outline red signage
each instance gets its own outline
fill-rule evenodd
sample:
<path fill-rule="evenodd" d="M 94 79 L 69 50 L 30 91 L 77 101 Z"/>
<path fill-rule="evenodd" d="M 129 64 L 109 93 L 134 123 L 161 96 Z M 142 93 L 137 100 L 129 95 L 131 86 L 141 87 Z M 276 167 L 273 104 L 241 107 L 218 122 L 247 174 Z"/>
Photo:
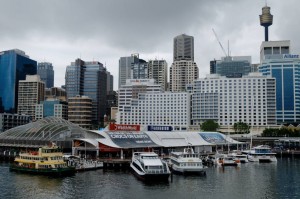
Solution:
<path fill-rule="evenodd" d="M 105 145 L 101 143 L 99 143 L 99 146 L 100 152 L 118 152 L 122 149 L 115 148 Z"/>
<path fill-rule="evenodd" d="M 125 125 L 115 124 L 111 123 L 109 127 L 109 130 L 114 131 L 140 131 L 140 125 Z"/>

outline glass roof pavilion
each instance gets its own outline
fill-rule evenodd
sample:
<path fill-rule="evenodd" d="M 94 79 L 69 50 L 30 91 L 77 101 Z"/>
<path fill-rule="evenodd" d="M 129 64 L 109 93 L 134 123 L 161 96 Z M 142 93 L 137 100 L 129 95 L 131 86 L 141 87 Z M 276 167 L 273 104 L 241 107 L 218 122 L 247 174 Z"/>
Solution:
<path fill-rule="evenodd" d="M 24 125 L 13 128 L 6 131 L 0 134 L 0 146 L 17 147 L 30 147 L 35 148 L 47 145 L 52 142 L 61 147 L 68 148 L 72 148 L 72 140 L 80 138 L 89 138 L 93 139 L 102 138 L 100 134 L 90 131 L 85 130 L 77 125 L 63 119 L 52 117 L 48 117 L 43 119 Z"/>

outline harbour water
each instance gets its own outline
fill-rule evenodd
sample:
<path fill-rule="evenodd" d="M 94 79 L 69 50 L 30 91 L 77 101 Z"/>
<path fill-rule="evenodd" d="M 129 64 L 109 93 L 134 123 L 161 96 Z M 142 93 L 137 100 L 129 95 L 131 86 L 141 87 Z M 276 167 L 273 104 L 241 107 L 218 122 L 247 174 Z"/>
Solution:
<path fill-rule="evenodd" d="M 247 198 L 251 199 L 260 198 L 300 198 L 300 159 L 288 158 L 278 158 L 278 163 L 252 163 L 242 164 L 240 168 L 228 167 L 224 168 L 210 167 L 207 170 L 207 176 L 201 176 L 196 175 L 188 176 L 183 176 L 173 175 L 172 182 L 160 183 L 146 183 L 139 180 L 129 171 L 101 170 L 81 172 L 69 177 L 57 178 L 35 175 L 22 174 L 13 172 L 9 172 L 9 163 L 0 163 L 0 198 L 8 198 L 19 199 L 24 198 L 28 199 L 35 198 L 53 199 L 58 198 L 83 198 L 87 199 L 94 198 L 112 199 L 131 198 L 155 199 L 162 198 L 166 199 L 171 198 L 183 198 L 187 199 L 192 198 L 220 198 L 224 199 L 228 198 Z"/>

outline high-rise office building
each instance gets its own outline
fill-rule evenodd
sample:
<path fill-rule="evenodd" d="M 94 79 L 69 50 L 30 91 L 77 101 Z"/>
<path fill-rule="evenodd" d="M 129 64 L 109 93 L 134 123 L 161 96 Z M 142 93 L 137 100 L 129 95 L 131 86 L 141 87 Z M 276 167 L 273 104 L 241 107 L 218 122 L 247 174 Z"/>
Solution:
<path fill-rule="evenodd" d="M 105 114 L 106 108 L 107 82 L 107 72 L 102 63 L 96 61 L 88 62 L 78 59 L 76 61 L 71 63 L 71 65 L 67 66 L 65 79 L 66 81 L 66 89 L 68 100 L 70 97 L 81 96 L 87 96 L 92 99 L 92 117 L 93 123 L 97 125 L 102 121 Z"/>
<path fill-rule="evenodd" d="M 263 41 L 260 48 L 260 63 L 262 63 L 262 62 L 265 58 L 267 59 L 269 58 L 264 56 L 275 55 L 289 54 L 290 52 L 290 40 L 282 40 L 280 41 Z M 281 57 L 280 55 L 279 58 Z"/>
<path fill-rule="evenodd" d="M 26 79 L 24 80 L 20 80 L 19 82 L 18 97 L 18 114 L 22 114 L 31 116 L 33 121 L 34 119 L 35 121 L 35 106 L 41 102 L 42 101 L 44 101 L 45 87 L 45 83 L 40 79 L 39 75 L 26 75 Z"/>
<path fill-rule="evenodd" d="M 259 71 L 264 75 L 270 75 L 276 79 L 276 110 L 277 124 L 294 123 L 300 123 L 300 85 L 300 54 L 274 54 L 272 55 L 266 55 L 264 59 L 259 67 Z"/>
<path fill-rule="evenodd" d="M 77 124 L 81 127 L 87 129 L 91 129 L 92 127 L 92 108 L 92 99 L 87 96 L 76 96 L 68 98 L 68 120 L 73 123 Z"/>
<path fill-rule="evenodd" d="M 13 113 L 17 113 L 18 101 L 18 96 L 19 80 L 26 80 L 26 75 L 33 75 L 37 74 L 37 62 L 29 58 L 23 51 L 16 49 L 11 50 L 0 52 L 0 108 L 0 112 Z"/>
<path fill-rule="evenodd" d="M 216 62 L 216 69 L 215 73 L 221 75 L 221 76 L 234 77 L 241 77 L 245 75 L 248 75 L 251 71 L 251 57 L 249 56 L 229 56 L 225 57 L 222 57 L 222 59 L 217 61 Z"/>
<path fill-rule="evenodd" d="M 58 99 L 50 99 L 43 101 L 36 105 L 35 108 L 35 118 L 36 120 L 41 119 L 45 118 L 43 117 L 48 117 L 52 116 L 54 117 L 63 119 L 68 120 L 68 104 L 66 101 L 62 101 Z"/>
<path fill-rule="evenodd" d="M 151 60 L 149 61 L 148 62 L 148 78 L 150 79 L 154 79 L 155 81 L 155 83 L 160 84 L 165 92 L 167 89 L 167 87 L 168 69 L 166 60 Z"/>
<path fill-rule="evenodd" d="M 197 79 L 199 75 L 199 71 L 197 66 L 195 62 L 194 61 L 194 39 L 192 36 L 188 36 L 188 35 L 183 34 L 174 38 L 173 55 L 173 61 L 174 61 L 170 68 L 170 91 L 175 92 L 180 92 L 185 91 L 186 87 L 186 85 L 191 83 L 196 79 Z"/>
<path fill-rule="evenodd" d="M 129 79 L 147 79 L 148 77 L 148 64 L 145 60 L 139 59 L 139 62 L 137 63 L 132 64 L 131 71 L 131 78 Z"/>
<path fill-rule="evenodd" d="M 67 101 L 67 98 L 65 89 L 64 89 L 57 87 L 54 87 L 50 88 L 46 88 L 45 91 L 45 100 L 50 99 L 58 99 L 62 101 Z"/>
<path fill-rule="evenodd" d="M 107 75 L 107 94 L 112 91 L 113 91 L 113 84 L 114 86 L 113 82 L 114 78 L 113 80 L 113 75 L 111 75 L 109 71 L 106 71 Z"/>
<path fill-rule="evenodd" d="M 121 57 L 119 60 L 119 83 L 118 88 L 121 88 L 121 86 L 126 84 L 126 80 L 129 79 L 131 79 L 131 69 L 133 65 L 139 62 L 139 55 L 137 54 L 132 54 L 131 56 L 127 57 Z"/>
<path fill-rule="evenodd" d="M 217 60 L 213 59 L 215 60 L 210 61 L 210 74 L 216 74 L 216 66 Z"/>
<path fill-rule="evenodd" d="M 179 35 L 174 38 L 173 49 L 173 62 L 183 60 L 190 61 L 194 61 L 194 40 L 193 36 L 189 36 L 184 34 L 180 34 L 182 35 Z"/>
<path fill-rule="evenodd" d="M 52 63 L 46 62 L 40 62 L 42 63 L 38 63 L 37 68 L 37 74 L 40 76 L 41 80 L 45 82 L 45 87 L 48 88 L 52 88 L 54 85 L 54 72 L 53 68 Z"/>

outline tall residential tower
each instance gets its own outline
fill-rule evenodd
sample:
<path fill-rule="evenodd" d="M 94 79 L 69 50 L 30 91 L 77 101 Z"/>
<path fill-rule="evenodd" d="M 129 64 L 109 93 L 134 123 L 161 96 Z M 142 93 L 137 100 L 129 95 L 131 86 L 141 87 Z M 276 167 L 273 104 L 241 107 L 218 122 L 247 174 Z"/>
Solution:
<path fill-rule="evenodd" d="M 150 79 L 154 79 L 156 83 L 161 85 L 163 89 L 164 90 L 166 91 L 168 86 L 167 83 L 168 79 L 167 81 L 168 69 L 166 60 L 151 60 L 149 61 L 148 62 L 148 78 Z"/>
<path fill-rule="evenodd" d="M 45 83 L 40 79 L 39 75 L 26 75 L 26 80 L 21 80 L 19 81 L 18 100 L 18 114 L 22 114 L 31 116 L 33 121 L 34 119 L 35 121 L 35 109 L 36 105 L 40 103 L 42 101 L 44 101 L 45 87 Z"/>
<path fill-rule="evenodd" d="M 174 38 L 174 48 L 173 61 L 174 61 L 170 68 L 170 91 L 175 92 L 180 92 L 185 91 L 186 85 L 191 83 L 196 79 L 198 78 L 199 72 L 198 68 L 195 62 L 194 61 L 194 39 L 192 36 L 188 36 L 188 35 L 183 34 Z"/>

